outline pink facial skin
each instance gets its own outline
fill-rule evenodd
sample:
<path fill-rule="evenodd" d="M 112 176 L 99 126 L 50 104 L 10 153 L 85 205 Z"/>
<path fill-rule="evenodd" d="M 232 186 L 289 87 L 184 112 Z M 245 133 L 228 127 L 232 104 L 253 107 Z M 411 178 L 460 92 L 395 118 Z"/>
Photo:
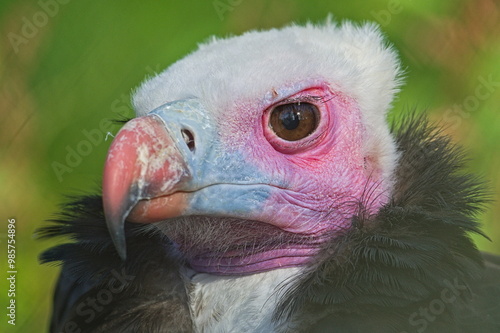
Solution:
<path fill-rule="evenodd" d="M 229 130 L 222 133 L 222 141 L 246 157 L 247 161 L 269 176 L 273 190 L 259 212 L 249 218 L 260 221 L 264 221 L 289 232 L 319 236 L 334 233 L 350 227 L 352 215 L 375 213 L 388 199 L 388 189 L 381 188 L 380 175 L 376 168 L 367 165 L 367 157 L 362 150 L 365 131 L 361 121 L 361 114 L 355 101 L 320 81 L 300 83 L 291 87 L 277 88 L 272 90 L 260 104 L 253 101 L 244 101 L 236 105 L 238 111 Z M 298 101 L 314 103 L 320 111 L 320 122 L 315 132 L 300 141 L 285 141 L 277 136 L 268 124 L 270 112 L 275 106 Z"/>
<path fill-rule="evenodd" d="M 192 196 L 208 199 L 204 201 L 191 201 L 193 207 L 204 207 L 192 213 L 215 217 L 214 224 L 209 227 L 203 226 L 207 221 L 196 222 L 197 218 L 185 222 L 205 230 L 209 237 L 193 237 L 190 231 L 171 236 L 180 246 L 181 251 L 185 253 L 191 266 L 198 271 L 221 275 L 250 274 L 285 267 L 307 265 L 323 244 L 351 226 L 352 217 L 360 214 L 367 215 L 375 213 L 388 199 L 388 189 L 381 187 L 380 174 L 363 152 L 365 130 L 361 121 L 361 114 L 355 101 L 320 81 L 301 82 L 296 86 L 272 89 L 262 101 L 242 101 L 234 105 L 235 112 L 222 112 L 230 117 L 216 120 L 220 140 L 218 144 L 224 150 L 224 154 L 238 160 L 241 169 L 254 170 L 252 174 L 231 184 L 217 184 L 199 191 Z M 275 106 L 299 101 L 315 104 L 320 112 L 320 122 L 315 131 L 303 139 L 296 141 L 286 141 L 276 136 L 269 124 L 270 113 Z M 255 195 L 259 190 L 263 193 L 262 197 Z M 256 207 L 249 209 L 244 208 L 252 205 Z"/>
<path fill-rule="evenodd" d="M 125 257 L 123 221 L 129 211 L 128 221 L 140 223 L 160 222 L 159 227 L 177 246 L 192 268 L 200 272 L 223 275 L 250 274 L 278 268 L 305 265 L 317 252 L 323 243 L 350 227 L 353 215 L 375 213 L 388 199 L 388 189 L 381 186 L 381 174 L 364 151 L 365 131 L 356 101 L 318 79 L 278 88 L 272 88 L 261 100 L 239 101 L 232 110 L 216 113 L 207 111 L 199 100 L 174 101 L 158 108 L 146 116 L 137 118 L 122 129 L 110 150 L 103 189 L 107 221 L 121 256 Z M 315 104 L 319 113 L 319 124 L 311 134 L 298 141 L 287 141 L 278 137 L 269 125 L 270 115 L 275 106 L 297 102 Z M 189 128 L 195 140 L 195 149 L 190 149 L 182 136 L 181 128 Z"/>

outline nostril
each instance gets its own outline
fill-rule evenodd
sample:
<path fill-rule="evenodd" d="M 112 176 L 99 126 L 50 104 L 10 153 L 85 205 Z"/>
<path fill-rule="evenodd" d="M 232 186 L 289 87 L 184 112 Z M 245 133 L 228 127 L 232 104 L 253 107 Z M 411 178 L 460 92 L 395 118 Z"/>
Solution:
<path fill-rule="evenodd" d="M 182 136 L 186 144 L 190 151 L 194 151 L 195 149 L 195 145 L 194 136 L 192 132 L 187 129 L 183 129 L 181 130 Z"/>

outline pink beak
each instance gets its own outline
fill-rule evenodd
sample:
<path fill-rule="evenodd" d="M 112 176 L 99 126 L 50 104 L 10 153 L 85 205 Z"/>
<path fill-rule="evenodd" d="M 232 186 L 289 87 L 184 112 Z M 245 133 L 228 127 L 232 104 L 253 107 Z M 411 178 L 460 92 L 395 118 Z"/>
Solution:
<path fill-rule="evenodd" d="M 124 229 L 125 220 L 138 223 L 152 223 L 181 215 L 187 205 L 186 201 L 187 193 L 182 191 L 184 185 L 190 178 L 190 173 L 184 159 L 161 119 L 153 115 L 132 119 L 117 134 L 108 152 L 103 178 L 103 203 L 106 222 L 117 251 L 122 259 L 126 259 L 126 247 Z"/>

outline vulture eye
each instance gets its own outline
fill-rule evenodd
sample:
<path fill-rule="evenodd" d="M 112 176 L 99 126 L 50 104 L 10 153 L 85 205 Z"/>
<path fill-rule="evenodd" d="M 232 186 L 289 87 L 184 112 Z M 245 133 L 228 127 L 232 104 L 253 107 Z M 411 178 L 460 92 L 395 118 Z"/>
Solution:
<path fill-rule="evenodd" d="M 298 102 L 296 103 L 284 104 L 276 106 L 272 111 L 270 116 L 269 125 L 276 135 L 281 138 L 288 141 L 296 141 L 305 138 L 314 132 L 319 122 L 319 111 L 316 106 L 310 103 L 302 103 Z"/>

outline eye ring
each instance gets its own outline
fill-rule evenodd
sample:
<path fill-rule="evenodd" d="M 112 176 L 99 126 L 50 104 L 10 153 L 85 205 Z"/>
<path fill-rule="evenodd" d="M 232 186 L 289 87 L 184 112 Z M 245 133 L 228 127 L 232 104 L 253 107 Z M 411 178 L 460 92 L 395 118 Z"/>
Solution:
<path fill-rule="evenodd" d="M 292 103 L 278 105 L 273 108 L 270 115 L 268 125 L 273 132 L 280 138 L 286 141 L 298 141 L 307 137 L 316 131 L 320 122 L 320 113 L 318 109 L 314 104 L 306 102 L 296 102 Z"/>

